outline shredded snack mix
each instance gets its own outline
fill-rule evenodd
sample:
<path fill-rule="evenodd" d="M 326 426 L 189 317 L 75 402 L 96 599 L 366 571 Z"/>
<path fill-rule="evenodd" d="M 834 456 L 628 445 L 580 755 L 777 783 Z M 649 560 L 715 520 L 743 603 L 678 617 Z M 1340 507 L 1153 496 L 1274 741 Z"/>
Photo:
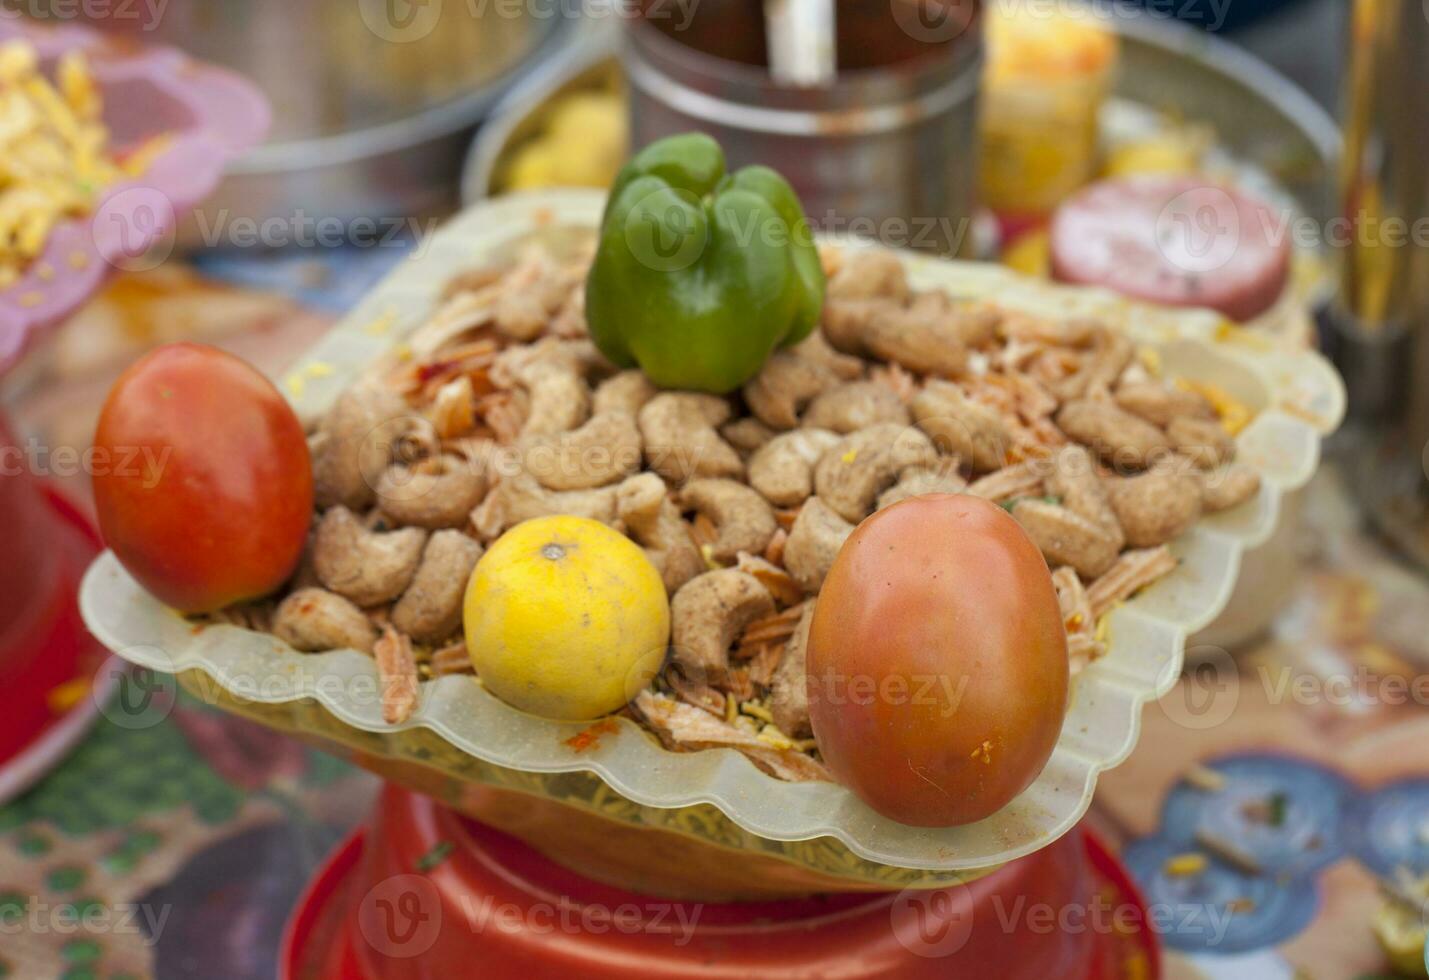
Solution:
<path fill-rule="evenodd" d="M 65 219 L 85 216 L 91 211 L 103 190 L 125 175 L 144 169 L 140 153 L 121 166 L 108 152 L 108 133 L 101 120 L 101 98 L 82 53 L 68 52 L 56 63 L 53 83 L 42 74 L 36 49 L 24 40 L 0 43 L 0 290 L 12 286 L 43 251 L 54 227 Z"/>
<path fill-rule="evenodd" d="M 311 436 L 319 515 L 304 564 L 282 597 L 222 614 L 221 619 L 268 631 L 304 652 L 350 647 L 373 654 L 390 693 L 383 701 L 387 721 L 403 721 L 420 703 L 419 681 L 472 670 L 462 645 L 462 588 L 485 547 L 521 520 L 552 514 L 579 515 L 616 527 L 645 549 L 671 596 L 671 654 L 660 676 L 624 710 L 673 751 L 729 746 L 781 780 L 828 779 L 808 727 L 804 647 L 820 586 L 845 537 L 875 510 L 923 493 L 969 493 L 1001 503 L 1049 561 L 1066 627 L 1073 673 L 1105 654 L 1107 612 L 1177 567 L 1168 545 L 1204 514 L 1236 506 L 1259 491 L 1258 473 L 1238 463 L 1228 425 L 1244 425 L 1244 408 L 1159 377 L 1159 362 L 1098 321 L 1045 319 L 911 289 L 899 260 L 888 251 L 824 251 L 829 283 L 821 330 L 793 348 L 778 351 L 734 397 L 655 389 L 639 371 L 613 369 L 586 338 L 582 288 L 591 253 L 560 259 L 534 246 L 502 267 L 476 270 L 451 282 L 440 309 L 389 360 L 343 394 Z"/>

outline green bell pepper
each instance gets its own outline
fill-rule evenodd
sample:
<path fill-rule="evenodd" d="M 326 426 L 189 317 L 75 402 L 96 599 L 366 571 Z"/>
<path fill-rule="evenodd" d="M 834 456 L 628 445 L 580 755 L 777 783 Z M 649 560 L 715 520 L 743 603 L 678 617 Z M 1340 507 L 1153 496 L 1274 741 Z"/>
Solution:
<path fill-rule="evenodd" d="M 754 165 L 727 175 L 720 145 L 704 134 L 690 133 L 658 140 L 634 156 L 617 177 L 602 218 L 598 247 L 586 286 L 586 316 L 591 337 L 602 353 L 622 368 L 638 365 L 655 385 L 725 394 L 755 376 L 774 349 L 806 338 L 820 317 L 825 285 L 823 271 L 800 201 L 790 185 L 772 169 Z"/>

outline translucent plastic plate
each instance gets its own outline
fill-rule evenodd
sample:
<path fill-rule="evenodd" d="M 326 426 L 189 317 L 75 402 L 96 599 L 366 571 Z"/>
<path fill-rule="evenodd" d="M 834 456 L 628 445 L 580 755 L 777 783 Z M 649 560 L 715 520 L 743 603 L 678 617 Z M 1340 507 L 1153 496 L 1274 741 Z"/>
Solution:
<path fill-rule="evenodd" d="M 1166 373 L 1214 381 L 1257 412 L 1238 439 L 1240 459 L 1261 470 L 1264 489 L 1246 505 L 1204 520 L 1175 544 L 1179 569 L 1111 613 L 1109 653 L 1080 675 L 1057 749 L 1038 781 L 1002 811 L 976 824 L 946 829 L 912 828 L 880 817 L 840 785 L 777 782 L 730 749 L 672 754 L 625 719 L 584 752 L 565 744 L 584 727 L 536 719 L 509 708 L 467 677 L 445 677 L 426 686 L 420 709 L 398 727 L 382 723 L 372 660 L 354 651 L 301 655 L 270 636 L 225 626 L 197 631 L 142 590 L 109 554 L 95 562 L 82 588 L 82 609 L 96 636 L 134 663 L 187 675 L 225 706 L 330 745 L 385 773 L 398 763 L 445 775 L 456 788 L 463 782 L 495 783 L 580 805 L 627 823 L 666 827 L 719 845 L 776 854 L 809 868 L 869 880 L 900 881 L 896 868 L 953 877 L 999 864 L 1045 846 L 1074 825 L 1090 804 L 1098 773 L 1123 761 L 1136 743 L 1142 707 L 1169 689 L 1180 671 L 1185 636 L 1213 619 L 1231 594 L 1242 552 L 1265 540 L 1276 525 L 1282 495 L 1305 484 L 1317 466 L 1321 436 L 1339 423 L 1345 400 L 1338 376 L 1318 354 L 1283 349 L 1226 328 L 1212 313 L 1160 311 L 1128 303 L 1106 292 L 1029 282 L 999 267 L 909 257 L 912 282 L 1031 311 L 1103 317 L 1162 353 Z M 560 236 L 595 225 L 603 202 L 599 193 L 566 191 L 503 198 L 464 212 L 386 280 L 294 369 L 296 404 L 305 418 L 316 418 L 351 379 L 425 319 L 447 279 L 460 270 L 509 255 L 516 239 Z M 583 780 L 551 774 L 597 775 Z"/>
<path fill-rule="evenodd" d="M 108 40 L 93 30 L 76 25 L 46 26 L 0 17 L 0 43 L 22 37 L 35 45 L 46 68 L 65 51 L 84 50 L 102 95 L 104 121 L 110 131 L 111 148 L 122 154 L 161 134 L 170 141 L 140 176 L 109 187 L 89 217 L 62 222 L 52 233 L 44 251 L 19 281 L 0 291 L 0 375 L 13 364 L 40 330 L 52 326 L 87 300 L 109 274 L 119 268 L 150 267 L 165 256 L 150 251 L 172 239 L 178 219 L 217 187 L 227 161 L 261 140 L 271 120 L 266 100 L 252 84 L 230 72 L 194 61 L 176 50 Z"/>

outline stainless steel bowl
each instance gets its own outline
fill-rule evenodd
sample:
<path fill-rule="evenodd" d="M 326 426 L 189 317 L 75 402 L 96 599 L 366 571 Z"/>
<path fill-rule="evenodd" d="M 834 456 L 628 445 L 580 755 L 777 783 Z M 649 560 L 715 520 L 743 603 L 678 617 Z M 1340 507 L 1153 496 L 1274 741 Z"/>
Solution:
<path fill-rule="evenodd" d="M 170 44 L 200 58 L 229 67 L 256 81 L 273 104 L 274 124 L 268 142 L 231 164 L 226 182 L 204 207 L 211 229 L 218 217 L 388 218 L 422 213 L 455 205 L 464 153 L 477 126 L 503 91 L 571 24 L 564 0 L 537 0 L 521 4 L 453 0 L 406 3 L 377 0 L 170 0 L 149 20 L 142 5 L 93 5 L 95 27 L 145 43 Z M 92 8 L 63 0 L 0 0 L 0 5 L 48 19 L 67 19 Z M 121 8 L 134 10 L 134 16 L 118 16 Z"/>
<path fill-rule="evenodd" d="M 916 43 L 894 12 L 872 19 L 865 8 L 888 9 L 880 2 L 838 8 L 868 25 L 864 32 L 839 38 L 840 54 L 880 52 L 823 87 L 793 87 L 776 83 L 763 63 L 735 59 L 721 48 L 746 48 L 744 42 L 724 43 L 728 35 L 745 33 L 746 23 L 762 24 L 740 0 L 730 0 L 687 31 L 672 30 L 653 17 L 631 18 L 624 34 L 624 65 L 630 84 L 632 141 L 636 146 L 689 130 L 702 130 L 720 141 L 733 167 L 762 162 L 780 171 L 798 192 L 812 224 L 820 230 L 880 239 L 888 244 L 965 255 L 971 250 L 976 170 L 976 110 L 982 63 L 981 23 L 976 19 L 940 43 Z"/>

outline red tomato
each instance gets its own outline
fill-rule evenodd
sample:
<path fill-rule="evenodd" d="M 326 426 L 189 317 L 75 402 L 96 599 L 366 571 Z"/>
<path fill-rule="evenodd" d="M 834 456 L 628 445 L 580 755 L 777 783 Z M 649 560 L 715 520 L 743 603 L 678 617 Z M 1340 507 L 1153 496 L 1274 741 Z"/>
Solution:
<path fill-rule="evenodd" d="M 313 483 L 310 459 L 302 426 L 284 398 L 262 374 L 235 356 L 201 344 L 179 343 L 158 348 L 136 362 L 117 380 L 103 407 L 96 432 L 93 483 L 101 532 L 125 568 L 156 597 L 184 612 L 209 611 L 275 591 L 292 573 L 300 559 L 313 512 Z"/>
<path fill-rule="evenodd" d="M 1068 664 L 1065 630 L 1047 564 L 1018 524 L 999 506 L 969 495 L 927 495 L 900 502 L 865 520 L 842 546 L 817 600 L 808 646 L 807 681 L 813 730 L 823 757 L 836 778 L 883 815 L 913 826 L 949 826 L 972 822 L 994 813 L 1027 787 L 1043 769 L 1057 741 L 1067 704 Z"/>

